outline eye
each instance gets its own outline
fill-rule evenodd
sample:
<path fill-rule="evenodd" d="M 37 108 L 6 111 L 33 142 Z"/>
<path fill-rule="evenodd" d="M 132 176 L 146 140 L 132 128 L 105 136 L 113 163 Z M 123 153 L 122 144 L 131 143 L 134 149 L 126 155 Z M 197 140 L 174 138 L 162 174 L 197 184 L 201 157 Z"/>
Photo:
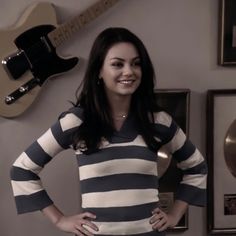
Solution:
<path fill-rule="evenodd" d="M 114 68 L 115 67 L 119 68 L 123 66 L 123 63 L 121 62 L 114 62 L 111 64 Z"/>
<path fill-rule="evenodd" d="M 140 60 L 135 61 L 133 62 L 133 66 L 135 66 L 140 67 L 141 65 L 141 64 Z"/>

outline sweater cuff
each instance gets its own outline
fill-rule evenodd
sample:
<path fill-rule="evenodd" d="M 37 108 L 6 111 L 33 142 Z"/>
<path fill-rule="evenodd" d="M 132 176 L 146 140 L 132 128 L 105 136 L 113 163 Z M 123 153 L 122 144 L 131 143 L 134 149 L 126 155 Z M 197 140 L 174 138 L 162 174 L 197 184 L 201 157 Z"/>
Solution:
<path fill-rule="evenodd" d="M 36 193 L 28 195 L 24 195 L 16 196 L 15 199 L 17 209 L 17 213 L 20 214 L 26 213 L 34 211 L 41 210 L 48 206 L 53 204 L 53 202 L 48 195 L 45 190 L 43 190 Z"/>
<path fill-rule="evenodd" d="M 180 184 L 180 185 L 176 194 L 176 199 L 184 201 L 191 205 L 200 206 L 202 207 L 206 206 L 207 200 L 206 193 L 206 189 L 202 189 L 189 185 L 184 184 Z"/>

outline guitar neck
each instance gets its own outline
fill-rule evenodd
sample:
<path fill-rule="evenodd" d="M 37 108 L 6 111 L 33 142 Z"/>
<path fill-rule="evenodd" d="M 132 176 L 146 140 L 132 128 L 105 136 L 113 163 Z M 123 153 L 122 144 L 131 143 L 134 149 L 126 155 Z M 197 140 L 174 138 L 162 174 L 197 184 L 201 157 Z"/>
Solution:
<path fill-rule="evenodd" d="M 101 0 L 96 3 L 80 14 L 71 19 L 58 27 L 54 30 L 49 33 L 48 37 L 50 41 L 55 48 L 62 44 L 65 40 L 69 39 L 72 35 L 81 29 L 87 24 L 96 18 L 120 0 Z"/>

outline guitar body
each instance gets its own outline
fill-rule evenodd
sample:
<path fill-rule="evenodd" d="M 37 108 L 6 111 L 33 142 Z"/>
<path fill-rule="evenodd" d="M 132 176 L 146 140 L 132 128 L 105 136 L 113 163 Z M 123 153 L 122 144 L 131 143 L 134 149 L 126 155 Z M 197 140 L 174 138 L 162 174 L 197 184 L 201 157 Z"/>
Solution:
<path fill-rule="evenodd" d="M 0 30 L 1 45 L 0 50 L 0 57 L 1 61 L 0 68 L 0 116 L 8 118 L 15 117 L 24 112 L 34 101 L 38 95 L 41 89 L 49 78 L 67 71 L 73 68 L 78 62 L 78 57 L 66 58 L 62 58 L 57 55 L 56 48 L 62 44 L 66 40 L 84 26 L 107 10 L 120 0 L 99 0 L 83 12 L 61 25 L 57 25 L 56 13 L 54 8 L 51 3 L 44 2 L 40 2 L 33 5 L 27 10 L 19 20 L 17 25 L 8 30 Z"/>
<path fill-rule="evenodd" d="M 52 5 L 52 4 L 43 2 L 35 5 L 28 9 L 21 18 L 18 24 L 9 30 L 0 30 L 0 36 L 3 47 L 0 47 L 0 53 L 1 61 L 6 63 L 1 63 L 0 70 L 0 116 L 11 118 L 17 116 L 24 112 L 34 101 L 48 78 L 54 75 L 62 73 L 71 69 L 77 64 L 78 58 L 63 59 L 58 56 L 54 47 L 53 48 L 49 41 L 45 42 L 40 41 L 43 38 L 47 39 L 47 35 L 50 31 L 54 30 L 57 25 L 56 12 Z M 26 93 L 15 101 L 9 104 L 6 103 L 5 98 L 21 87 L 33 79 L 31 78 L 37 78 L 37 85 L 35 85 Z M 8 61 L 7 58 L 11 58 L 11 55 L 17 54 L 18 51 L 23 52 L 19 59 L 19 63 L 11 63 L 15 60 Z"/>

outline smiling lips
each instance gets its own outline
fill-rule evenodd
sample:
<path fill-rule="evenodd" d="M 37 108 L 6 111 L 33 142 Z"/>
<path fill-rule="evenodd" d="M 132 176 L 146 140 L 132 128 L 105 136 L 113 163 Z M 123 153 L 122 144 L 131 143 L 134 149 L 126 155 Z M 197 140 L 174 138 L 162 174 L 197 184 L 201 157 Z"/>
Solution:
<path fill-rule="evenodd" d="M 132 84 L 135 80 L 121 80 L 119 81 L 118 82 L 118 83 L 126 85 L 128 85 Z"/>

